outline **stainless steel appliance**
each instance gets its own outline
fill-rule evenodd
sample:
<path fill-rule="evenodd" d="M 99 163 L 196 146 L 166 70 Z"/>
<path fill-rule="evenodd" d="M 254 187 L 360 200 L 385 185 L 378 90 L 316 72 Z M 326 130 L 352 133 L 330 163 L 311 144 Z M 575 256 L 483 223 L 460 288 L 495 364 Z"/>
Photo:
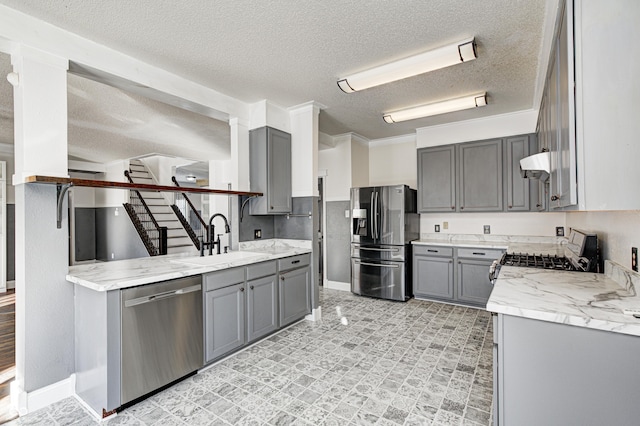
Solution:
<path fill-rule="evenodd" d="M 419 238 L 419 217 L 417 213 L 417 192 L 405 185 L 356 188 L 351 188 L 351 291 L 356 294 L 393 300 L 404 301 L 412 297 L 411 262 L 411 241 Z"/>
<path fill-rule="evenodd" d="M 493 283 L 496 279 L 501 265 L 546 269 L 570 271 L 595 272 L 601 272 L 602 270 L 600 263 L 598 242 L 596 234 L 588 233 L 578 230 L 572 229 L 566 246 L 564 250 L 564 256 L 522 253 L 506 253 L 498 260 L 494 261 L 490 269 L 490 278 Z"/>
<path fill-rule="evenodd" d="M 203 328 L 202 283 L 201 276 L 194 276 L 121 290 L 120 297 L 121 313 L 121 404 L 124 405 L 196 371 L 203 366 Z"/>

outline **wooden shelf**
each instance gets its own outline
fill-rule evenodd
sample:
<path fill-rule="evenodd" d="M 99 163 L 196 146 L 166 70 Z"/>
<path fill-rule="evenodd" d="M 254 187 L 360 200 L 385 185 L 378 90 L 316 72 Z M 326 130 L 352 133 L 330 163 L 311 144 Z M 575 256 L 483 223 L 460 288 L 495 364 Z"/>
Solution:
<path fill-rule="evenodd" d="M 120 182 L 72 178 L 67 178 L 35 175 L 26 178 L 26 183 L 35 183 L 50 184 L 65 185 L 83 187 L 106 188 L 111 188 L 166 192 L 200 193 L 204 194 L 235 195 L 252 196 L 263 196 L 262 192 L 249 192 L 213 189 L 184 187 L 156 185 Z"/>

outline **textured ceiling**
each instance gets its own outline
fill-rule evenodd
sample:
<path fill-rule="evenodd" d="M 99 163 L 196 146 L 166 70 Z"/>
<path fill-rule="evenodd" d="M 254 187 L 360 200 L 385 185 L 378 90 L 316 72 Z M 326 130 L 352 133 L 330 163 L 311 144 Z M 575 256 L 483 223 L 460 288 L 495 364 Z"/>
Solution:
<path fill-rule="evenodd" d="M 140 0 L 127 2 L 116 0 L 0 0 L 3 4 L 187 78 L 246 102 L 268 99 L 278 105 L 288 107 L 314 100 L 328 107 L 320 113 L 320 130 L 332 135 L 352 131 L 373 139 L 413 133 L 415 128 L 533 108 L 539 57 L 546 57 L 541 51 L 545 10 L 553 0 L 398 0 L 394 1 L 296 0 L 257 1 L 253 0 L 192 0 L 188 2 L 173 0 Z M 474 61 L 405 80 L 351 94 L 341 93 L 335 82 L 340 77 L 470 36 L 476 36 L 479 58 Z M 382 112 L 464 95 L 487 90 L 489 103 L 486 107 L 400 123 L 386 125 L 381 118 Z M 111 98 L 101 99 L 96 108 L 108 110 Z M 147 123 L 149 132 L 158 128 L 155 123 Z"/>

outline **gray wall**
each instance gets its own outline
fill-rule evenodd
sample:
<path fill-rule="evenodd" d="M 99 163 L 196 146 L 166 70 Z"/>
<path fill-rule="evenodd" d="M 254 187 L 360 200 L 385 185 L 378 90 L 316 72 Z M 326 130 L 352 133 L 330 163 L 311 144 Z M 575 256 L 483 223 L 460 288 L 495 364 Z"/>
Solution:
<path fill-rule="evenodd" d="M 313 224 L 313 220 L 308 217 L 308 213 L 314 211 L 314 202 L 317 202 L 317 198 L 311 197 L 296 197 L 292 199 L 292 214 L 304 214 L 304 217 L 290 217 L 287 219 L 286 215 L 249 215 L 249 205 L 246 206 L 240 227 L 239 242 L 254 240 L 254 229 L 261 229 L 262 233 L 262 239 L 278 238 L 289 239 L 312 240 L 314 228 Z"/>
<path fill-rule="evenodd" d="M 351 282 L 350 255 L 350 219 L 345 217 L 345 210 L 349 210 L 350 206 L 350 201 L 334 201 L 326 203 L 326 220 L 325 239 L 327 270 L 327 280 L 339 282 Z"/>
<path fill-rule="evenodd" d="M 55 185 L 22 184 L 15 186 L 16 207 L 15 211 L 16 225 L 16 257 L 23 265 L 16 268 L 16 336 L 22 339 L 16 346 L 19 350 L 16 354 L 16 376 L 21 378 L 24 391 L 29 392 L 68 378 L 75 371 L 74 352 L 74 288 L 65 278 L 68 271 L 68 218 L 64 213 L 61 230 L 56 227 L 57 198 Z"/>
<path fill-rule="evenodd" d="M 75 208 L 75 261 L 81 261 L 96 259 L 96 208 Z"/>
<path fill-rule="evenodd" d="M 7 232 L 6 251 L 6 255 L 7 281 L 15 280 L 15 204 L 7 204 L 7 211 L 6 226 Z"/>
<path fill-rule="evenodd" d="M 107 261 L 129 259 L 149 256 L 129 217 L 123 207 L 109 207 L 95 208 L 95 236 L 96 246 L 95 251 L 97 260 Z M 115 215 L 116 208 L 118 209 L 118 216 Z"/>

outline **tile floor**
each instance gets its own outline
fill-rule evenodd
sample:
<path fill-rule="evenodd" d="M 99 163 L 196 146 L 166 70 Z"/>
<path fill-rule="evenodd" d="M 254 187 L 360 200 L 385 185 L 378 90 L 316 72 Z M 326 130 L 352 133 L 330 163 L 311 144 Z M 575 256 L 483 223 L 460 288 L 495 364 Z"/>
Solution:
<path fill-rule="evenodd" d="M 485 311 L 417 300 L 401 303 L 359 297 L 346 292 L 321 290 L 323 320 L 318 322 L 303 321 L 128 409 L 103 424 L 110 425 L 374 425 L 489 425 L 492 420 L 492 344 L 490 315 Z M 49 407 L 12 421 L 10 425 L 92 425 L 97 423 L 74 398 L 68 398 Z"/>

